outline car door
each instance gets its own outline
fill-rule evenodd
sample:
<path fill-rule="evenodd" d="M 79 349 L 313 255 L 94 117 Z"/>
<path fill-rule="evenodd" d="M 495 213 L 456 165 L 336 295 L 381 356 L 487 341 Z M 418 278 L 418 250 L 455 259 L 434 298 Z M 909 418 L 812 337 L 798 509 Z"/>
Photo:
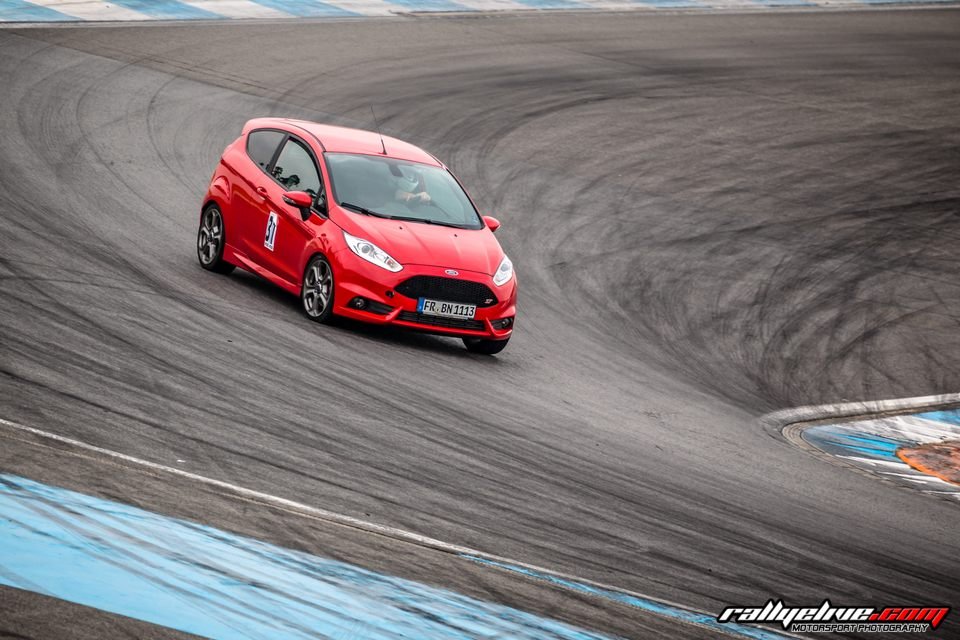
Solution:
<path fill-rule="evenodd" d="M 324 192 L 321 175 L 313 153 L 307 143 L 295 136 L 288 134 L 270 169 L 271 181 L 260 194 L 262 204 L 260 256 L 259 263 L 287 282 L 299 286 L 301 279 L 301 263 L 307 244 L 315 238 L 317 226 L 322 225 L 326 219 L 313 214 L 306 222 L 297 208 L 284 202 L 283 193 L 287 191 L 305 191 L 316 197 Z"/>
<path fill-rule="evenodd" d="M 233 191 L 231 200 L 235 215 L 236 232 L 233 244 L 249 260 L 258 263 L 259 247 L 263 241 L 267 215 L 264 211 L 264 193 L 268 185 L 274 184 L 269 172 L 281 145 L 286 139 L 287 133 L 274 129 L 262 129 L 249 132 L 245 145 L 245 152 L 249 160 L 238 167 L 238 176 L 233 182 Z"/>

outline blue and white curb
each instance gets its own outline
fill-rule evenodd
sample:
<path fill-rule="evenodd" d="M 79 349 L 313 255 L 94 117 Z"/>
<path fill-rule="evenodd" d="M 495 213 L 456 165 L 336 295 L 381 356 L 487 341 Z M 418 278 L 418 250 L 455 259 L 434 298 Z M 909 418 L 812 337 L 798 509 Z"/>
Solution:
<path fill-rule="evenodd" d="M 807 428 L 801 433 L 804 441 L 823 452 L 864 470 L 903 484 L 909 485 L 928 493 L 936 494 L 960 500 L 960 486 L 914 469 L 899 458 L 896 453 L 899 449 L 915 447 L 919 445 L 960 440 L 960 410 L 953 409 L 813 426 Z"/>
<path fill-rule="evenodd" d="M 804 406 L 776 411 L 760 418 L 759 423 L 770 435 L 781 436 L 791 443 L 820 457 L 899 484 L 951 499 L 960 499 L 958 486 L 914 469 L 901 460 L 895 453 L 900 448 L 960 439 L 960 395 L 953 393 L 928 396 Z"/>
<path fill-rule="evenodd" d="M 193 634 L 220 640 L 243 638 L 302 639 L 319 637 L 388 640 L 403 638 L 460 640 L 498 638 L 521 640 L 602 640 L 608 637 L 502 605 L 485 602 L 456 593 L 212 528 L 6 474 L 0 474 L 0 583 Z M 461 554 L 466 559 L 649 611 L 754 640 L 777 640 L 786 636 L 759 628 L 720 624 L 709 614 L 697 614 L 652 601 L 605 590 L 514 565 Z"/>
<path fill-rule="evenodd" d="M 191 602 L 191 625 L 230 623 L 228 637 L 240 637 L 231 618 L 209 620 L 194 611 L 199 602 L 209 612 L 208 595 L 217 595 L 213 602 L 244 603 L 246 595 L 274 607 L 284 605 L 284 588 L 309 589 L 339 588 L 329 593 L 366 608 L 348 611 L 338 621 L 362 619 L 363 626 L 342 638 L 377 640 L 382 637 L 445 638 L 573 638 L 585 640 L 605 637 L 504 606 L 485 603 L 448 591 L 392 577 L 181 520 L 172 519 L 124 505 L 41 484 L 17 476 L 0 474 L 0 583 L 113 611 L 112 604 L 126 606 L 124 615 L 154 622 L 171 618 L 169 613 L 139 602 L 137 598 L 107 588 L 98 573 L 100 563 L 123 584 L 128 579 L 150 588 L 170 589 L 178 602 L 185 597 Z M 120 464 L 178 477 L 222 493 L 330 523 L 430 549 L 551 584 L 558 588 L 642 610 L 680 624 L 695 624 L 731 636 L 764 640 L 792 639 L 793 635 L 742 624 L 718 624 L 713 614 L 458 545 L 397 528 L 369 522 L 106 449 L 0 418 L 0 430 L 50 446 L 64 446 Z M 367 628 L 364 615 L 380 616 L 383 605 L 401 603 L 400 621 L 415 626 L 418 622 L 401 614 L 409 611 L 409 601 L 390 598 L 394 586 L 430 601 L 415 609 L 436 623 L 436 607 L 457 603 L 456 611 L 445 608 L 447 619 L 462 625 L 463 615 L 471 620 L 470 633 L 487 628 L 484 624 L 523 624 L 493 636 L 433 634 L 436 627 L 418 627 L 411 636 L 382 635 L 378 625 Z M 85 572 L 71 571 L 59 576 L 60 566 L 87 563 Z M 358 597 L 353 578 L 361 579 L 369 598 Z M 304 603 L 296 598 L 290 605 L 297 612 Z M 302 637 L 271 632 L 270 638 Z M 537 632 L 532 636 L 517 635 L 517 629 Z M 261 624 L 265 618 L 254 616 L 248 623 Z M 26 509 L 26 517 L 10 517 Z M 180 567 L 166 578 L 171 565 Z M 95 579 L 98 583 L 88 588 L 85 583 Z M 186 614 L 177 608 L 177 621 Z M 329 618 L 306 618 L 330 623 Z M 182 567 L 199 561 L 199 567 Z M 136 560 L 143 553 L 147 562 Z"/>
<path fill-rule="evenodd" d="M 847 8 L 883 5 L 918 5 L 959 4 L 960 0 L 0 0 L 0 23 L 20 22 L 135 21 L 168 20 L 208 20 L 379 17 L 426 12 L 477 12 L 563 10 L 668 10 L 685 9 L 730 10 L 815 7 L 830 8 Z"/>
<path fill-rule="evenodd" d="M 299 639 L 322 637 L 377 640 L 444 638 L 454 640 L 485 638 L 601 640 L 604 636 L 505 606 L 476 600 L 467 596 L 189 522 L 0 473 L 0 584 L 36 592 L 185 632 L 219 640 L 246 638 Z"/>

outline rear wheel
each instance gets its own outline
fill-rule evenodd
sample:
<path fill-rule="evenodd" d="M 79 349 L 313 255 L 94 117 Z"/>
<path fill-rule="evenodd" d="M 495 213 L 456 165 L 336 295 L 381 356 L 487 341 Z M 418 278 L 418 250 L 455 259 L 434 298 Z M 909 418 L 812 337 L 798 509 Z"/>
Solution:
<path fill-rule="evenodd" d="M 323 323 L 329 323 L 333 317 L 334 278 L 332 267 L 324 256 L 318 255 L 311 259 L 304 273 L 301 291 L 301 300 L 304 312 L 313 321 Z"/>
<path fill-rule="evenodd" d="M 493 340 L 474 338 L 463 338 L 463 342 L 466 348 L 469 352 L 487 355 L 492 355 L 500 353 L 508 344 L 509 338 L 502 340 Z"/>
<path fill-rule="evenodd" d="M 223 260 L 223 256 L 225 245 L 225 233 L 222 215 L 217 205 L 211 205 L 203 211 L 198 232 L 197 247 L 197 253 L 200 264 L 205 269 L 218 273 L 227 274 L 233 271 L 235 266 Z"/>

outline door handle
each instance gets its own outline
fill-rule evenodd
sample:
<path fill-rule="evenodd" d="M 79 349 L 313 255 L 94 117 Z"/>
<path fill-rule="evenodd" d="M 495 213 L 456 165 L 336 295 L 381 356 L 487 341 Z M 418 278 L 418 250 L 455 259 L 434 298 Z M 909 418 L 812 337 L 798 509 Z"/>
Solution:
<path fill-rule="evenodd" d="M 268 192 L 266 188 L 262 186 L 260 186 L 256 188 L 256 190 L 257 194 L 261 196 L 262 198 L 266 199 L 268 196 Z"/>

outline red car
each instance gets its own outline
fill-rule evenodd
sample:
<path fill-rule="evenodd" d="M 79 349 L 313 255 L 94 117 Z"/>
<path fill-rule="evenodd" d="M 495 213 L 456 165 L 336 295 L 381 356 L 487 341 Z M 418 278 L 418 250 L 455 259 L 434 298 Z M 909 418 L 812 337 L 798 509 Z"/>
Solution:
<path fill-rule="evenodd" d="M 512 264 L 493 235 L 500 223 L 494 218 L 480 215 L 456 178 L 434 156 L 412 145 L 377 133 L 280 118 L 261 118 L 247 122 L 240 137 L 225 149 L 204 197 L 197 243 L 199 262 L 206 269 L 225 274 L 240 266 L 299 296 L 306 316 L 321 323 L 338 316 L 463 338 L 467 350 L 488 355 L 501 352 L 511 337 L 516 311 L 517 283 Z"/>

